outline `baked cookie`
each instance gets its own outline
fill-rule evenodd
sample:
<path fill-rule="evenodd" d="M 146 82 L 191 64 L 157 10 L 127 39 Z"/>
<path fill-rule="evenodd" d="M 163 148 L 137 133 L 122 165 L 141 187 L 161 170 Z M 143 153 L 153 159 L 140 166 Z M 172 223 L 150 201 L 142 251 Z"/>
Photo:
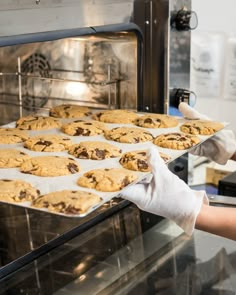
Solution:
<path fill-rule="evenodd" d="M 190 148 L 200 142 L 200 139 L 196 136 L 175 132 L 177 133 L 172 133 L 162 134 L 156 137 L 153 142 L 154 144 L 164 148 L 174 149 L 178 150 L 182 150 Z"/>
<path fill-rule="evenodd" d="M 133 123 L 134 121 L 138 116 L 137 114 L 133 112 L 128 110 L 123 110 L 120 109 L 116 110 L 106 110 L 93 114 L 92 118 L 96 120 L 101 121 L 107 123 L 121 123 L 126 124 Z"/>
<path fill-rule="evenodd" d="M 19 150 L 15 149 L 0 149 L 0 168 L 13 168 L 21 166 L 22 163 L 26 160 L 30 159 L 30 156 L 23 152 Z"/>
<path fill-rule="evenodd" d="M 77 105 L 69 104 L 62 104 L 64 105 L 59 105 L 51 108 L 49 112 L 49 115 L 53 117 L 60 118 L 79 118 L 81 117 L 90 115 L 91 113 L 89 108 Z"/>
<path fill-rule="evenodd" d="M 132 172 L 122 168 L 113 168 L 105 169 L 107 168 L 103 169 L 98 169 L 89 171 L 83 175 L 83 176 L 78 179 L 77 184 L 84 187 L 95 189 L 99 191 L 108 192 L 118 191 L 120 190 L 137 179 L 137 175 Z"/>
<path fill-rule="evenodd" d="M 100 197 L 94 194 L 88 192 L 82 191 L 78 191 L 65 190 L 61 191 L 58 191 L 43 195 L 36 199 L 31 205 L 38 208 L 47 208 L 49 211 L 67 214 L 81 214 L 85 213 L 92 207 L 96 205 L 101 201 Z"/>
<path fill-rule="evenodd" d="M 29 138 L 27 137 L 29 137 L 27 132 L 23 130 L 20 130 L 16 128 L 0 128 L 0 144 L 14 144 L 23 142 Z"/>
<path fill-rule="evenodd" d="M 22 180 L 21 180 L 0 179 L 0 199 L 1 201 L 10 202 L 18 202 L 31 201 L 35 199 L 40 195 L 40 191 L 35 188 L 29 183 Z"/>
<path fill-rule="evenodd" d="M 23 117 L 16 121 L 16 127 L 21 129 L 28 130 L 45 130 L 49 129 L 58 128 L 61 126 L 61 122 L 58 119 L 50 117 L 40 116 L 26 116 L 28 117 Z"/>
<path fill-rule="evenodd" d="M 215 133 L 223 128 L 224 126 L 222 123 L 213 121 L 201 120 L 193 120 L 186 122 L 180 126 L 180 130 L 185 133 L 189 134 L 198 135 L 210 135 Z"/>
<path fill-rule="evenodd" d="M 141 127 L 150 128 L 167 128 L 174 127 L 178 125 L 178 122 L 176 118 L 163 114 L 146 114 L 148 115 L 141 116 L 136 119 L 134 123 L 136 125 Z"/>
<path fill-rule="evenodd" d="M 23 163 L 20 168 L 20 171 L 24 173 L 31 174 L 39 176 L 48 177 L 61 176 L 65 175 L 78 173 L 80 170 L 79 164 L 73 159 L 71 158 L 56 156 L 44 156 L 40 157 L 34 157 L 24 162 Z"/>
<path fill-rule="evenodd" d="M 136 171 L 147 172 L 151 171 L 151 170 L 148 163 L 147 155 L 147 151 L 143 150 L 139 150 L 137 151 L 133 151 L 127 152 L 123 154 L 119 161 L 122 166 L 127 169 Z M 165 154 L 160 152 L 160 155 L 165 162 L 169 161 L 171 158 L 171 157 Z"/>
<path fill-rule="evenodd" d="M 63 125 L 61 129 L 63 132 L 69 135 L 74 136 L 92 136 L 96 135 L 103 134 L 105 129 L 106 129 L 105 124 L 101 123 L 102 122 L 90 121 L 76 120 L 76 121 L 69 123 Z"/>
<path fill-rule="evenodd" d="M 118 127 L 104 132 L 106 133 L 104 134 L 106 139 L 115 141 L 123 143 L 137 143 L 149 141 L 153 140 L 153 137 L 151 133 L 143 129 L 139 128 L 119 127 Z"/>
<path fill-rule="evenodd" d="M 68 137 L 60 135 L 50 134 L 43 134 L 45 135 L 41 135 L 35 136 L 30 138 L 24 142 L 24 147 L 25 147 L 33 151 L 44 152 L 56 152 L 63 151 L 69 148 L 70 145 L 72 145 L 72 141 Z"/>
<path fill-rule="evenodd" d="M 96 142 L 89 141 L 85 141 L 83 142 L 78 143 L 80 144 L 75 144 L 70 147 L 68 152 L 74 156 L 81 159 L 104 160 L 103 159 L 119 157 L 120 156 L 122 151 L 118 148 L 110 144 L 109 143 L 96 141 Z"/>

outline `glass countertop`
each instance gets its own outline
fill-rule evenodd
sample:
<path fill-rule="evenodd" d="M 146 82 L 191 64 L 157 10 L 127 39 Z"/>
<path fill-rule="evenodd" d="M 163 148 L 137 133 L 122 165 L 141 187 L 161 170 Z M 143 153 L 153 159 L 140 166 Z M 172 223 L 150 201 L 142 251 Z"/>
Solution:
<path fill-rule="evenodd" d="M 0 294 L 38 294 L 43 295 L 48 294 L 63 295 L 84 294 L 89 295 L 126 294 L 130 295 L 179 294 L 236 294 L 236 242 L 196 230 L 191 238 L 186 236 L 179 227 L 170 221 L 141 211 L 135 205 L 130 205 L 100 221 L 92 227 L 39 257 L 13 273 L 1 279 L 0 284 Z"/>

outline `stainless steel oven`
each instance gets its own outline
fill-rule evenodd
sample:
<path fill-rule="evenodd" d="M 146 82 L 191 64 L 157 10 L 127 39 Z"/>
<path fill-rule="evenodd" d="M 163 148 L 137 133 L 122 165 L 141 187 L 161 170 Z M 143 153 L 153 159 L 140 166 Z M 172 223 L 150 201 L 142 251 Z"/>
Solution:
<path fill-rule="evenodd" d="M 141 111 L 165 113 L 171 112 L 170 101 L 172 106 L 179 100 L 179 94 L 175 90 L 180 89 L 189 90 L 190 31 L 194 25 L 194 19 L 190 0 L 166 0 L 138 1 L 110 0 L 90 1 L 86 0 L 74 1 L 57 0 L 51 1 L 28 1 L 4 1 L 0 8 L 0 88 L 1 124 L 13 121 L 19 117 L 60 103 L 71 102 L 98 108 L 129 108 Z"/>
<path fill-rule="evenodd" d="M 0 8 L 0 107 L 1 111 L 0 124 L 6 124 L 28 114 L 44 112 L 52 106 L 63 103 L 70 103 L 88 106 L 94 108 L 122 108 L 148 112 L 167 113 L 174 113 L 180 100 L 189 100 L 190 95 L 189 84 L 190 56 L 190 34 L 196 23 L 196 16 L 191 10 L 191 0 L 185 0 L 33 0 L 2 0 Z M 98 224 L 116 212 L 128 206 L 127 202 L 115 199 L 82 220 L 75 220 L 53 217 L 43 213 L 36 213 L 30 210 L 9 205 L 1 205 L 2 218 L 1 231 L 4 241 L 1 245 L 1 258 L 0 279 L 22 266 L 93 227 L 95 232 Z M 141 228 L 147 230 L 159 221 L 160 217 L 141 215 L 136 212 L 133 216 L 136 225 L 132 228 L 137 236 L 141 233 Z M 123 241 L 129 230 L 123 228 L 119 218 L 114 217 L 111 225 L 114 241 Z M 186 157 L 185 159 L 169 167 L 186 180 Z"/>

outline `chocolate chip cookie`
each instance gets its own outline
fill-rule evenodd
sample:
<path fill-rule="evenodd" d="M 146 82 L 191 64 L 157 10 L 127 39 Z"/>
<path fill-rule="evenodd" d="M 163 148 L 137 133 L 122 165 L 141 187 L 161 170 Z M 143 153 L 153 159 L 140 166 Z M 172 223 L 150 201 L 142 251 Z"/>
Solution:
<path fill-rule="evenodd" d="M 65 157 L 55 156 L 43 156 L 41 157 L 34 157 L 24 162 L 23 163 L 20 168 L 20 171 L 24 173 L 31 174 L 39 176 L 48 177 L 61 176 L 65 175 L 78 173 L 80 171 L 80 167 L 79 165 L 74 159 Z"/>
<path fill-rule="evenodd" d="M 200 142 L 200 139 L 196 136 L 175 132 L 177 133 L 172 133 L 162 134 L 158 136 L 154 139 L 153 143 L 161 147 L 166 148 L 180 150 L 188 149 L 197 144 Z"/>
<path fill-rule="evenodd" d="M 104 160 L 103 159 L 119 157 L 122 151 L 118 148 L 113 145 L 109 144 L 110 143 L 96 141 L 96 142 L 89 141 L 85 141 L 83 142 L 78 143 L 80 144 L 75 144 L 70 147 L 68 152 L 74 156 L 81 159 Z"/>
<path fill-rule="evenodd" d="M 132 172 L 122 168 L 112 168 L 108 169 L 104 168 L 106 169 L 99 169 L 93 170 L 86 172 L 83 176 L 78 179 L 77 184 L 84 187 L 95 189 L 99 191 L 108 192 L 118 191 L 120 190 L 137 179 L 137 175 Z"/>
<path fill-rule="evenodd" d="M 50 134 L 44 134 L 46 135 L 41 135 L 35 136 L 30 138 L 24 142 L 24 147 L 25 147 L 33 151 L 44 152 L 57 152 L 67 150 L 72 143 L 72 141 L 68 137 L 60 135 Z"/>
<path fill-rule="evenodd" d="M 83 191 L 78 191 L 65 190 L 61 191 L 58 191 L 43 195 L 36 199 L 31 205 L 38 208 L 47 208 L 49 211 L 67 214 L 81 214 L 86 213 L 89 209 L 98 204 L 101 200 L 101 198 L 95 194 Z"/>
<path fill-rule="evenodd" d="M 40 191 L 35 188 L 29 183 L 25 181 L 21 180 L 20 180 L 1 179 L 0 182 L 0 199 L 1 201 L 10 202 L 18 202 L 31 201 L 35 199 L 40 195 Z"/>
<path fill-rule="evenodd" d="M 151 170 L 148 163 L 147 155 L 147 151 L 145 150 L 140 150 L 138 151 L 133 151 L 127 152 L 123 154 L 119 161 L 122 166 L 127 169 L 136 171 L 147 172 L 151 171 Z M 160 155 L 165 162 L 169 161 L 171 158 L 171 157 L 165 154 L 160 152 Z"/>
<path fill-rule="evenodd" d="M 139 128 L 119 127 L 118 127 L 104 132 L 106 133 L 104 134 L 106 139 L 115 141 L 123 143 L 137 143 L 149 141 L 153 140 L 153 137 L 151 133 L 143 129 Z"/>
<path fill-rule="evenodd" d="M 14 144 L 23 142 L 29 138 L 27 137 L 29 137 L 27 132 L 23 130 L 20 130 L 16 128 L 0 128 L 0 144 Z"/>
<path fill-rule="evenodd" d="M 123 110 L 119 109 L 117 110 L 106 110 L 93 114 L 92 118 L 96 120 L 101 121 L 107 123 L 117 123 L 117 124 L 121 123 L 126 124 L 133 123 L 134 121 L 138 116 L 136 113 L 128 110 Z"/>
<path fill-rule="evenodd" d="M 14 149 L 0 149 L 0 168 L 13 168 L 21 166 L 22 163 L 27 160 L 30 159 L 30 156 L 20 150 Z"/>
<path fill-rule="evenodd" d="M 62 118 L 79 118 L 81 117 L 90 115 L 91 113 L 89 108 L 72 104 L 62 104 L 64 105 L 59 105 L 51 108 L 49 112 L 49 115 L 53 117 Z"/>
<path fill-rule="evenodd" d="M 76 121 L 69 123 L 63 125 L 61 129 L 62 131 L 63 132 L 69 135 L 74 136 L 92 136 L 96 135 L 103 134 L 106 129 L 105 124 L 101 123 L 102 122 L 90 121 L 76 120 Z"/>
<path fill-rule="evenodd" d="M 180 130 L 185 133 L 189 134 L 198 135 L 210 135 L 215 133 L 225 127 L 224 126 L 222 123 L 213 121 L 201 120 L 193 120 L 186 122 L 180 126 Z"/>
<path fill-rule="evenodd" d="M 23 117 L 16 121 L 16 127 L 21 129 L 28 130 L 45 130 L 49 129 L 58 128 L 61 126 L 61 121 L 55 118 L 42 116 L 26 116 L 28 117 Z"/>
<path fill-rule="evenodd" d="M 150 128 L 167 128 L 174 127 L 178 125 L 178 120 L 173 117 L 163 114 L 146 114 L 148 115 L 141 116 L 136 119 L 134 123 L 136 125 L 141 127 Z"/>

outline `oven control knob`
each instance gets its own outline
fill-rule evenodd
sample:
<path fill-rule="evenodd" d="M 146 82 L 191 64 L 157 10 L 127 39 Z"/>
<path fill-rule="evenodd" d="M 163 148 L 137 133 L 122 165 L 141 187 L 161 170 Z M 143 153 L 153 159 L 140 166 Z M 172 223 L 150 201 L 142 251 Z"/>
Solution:
<path fill-rule="evenodd" d="M 180 102 L 184 102 L 188 104 L 192 107 L 194 106 L 196 102 L 196 98 L 197 98 L 195 93 L 191 91 L 185 89 L 181 89 L 182 88 L 178 89 L 173 89 L 170 94 L 170 105 L 176 108 L 178 108 Z"/>
<path fill-rule="evenodd" d="M 182 9 L 176 12 L 173 12 L 171 19 L 171 27 L 172 27 L 179 31 L 186 31 L 196 29 L 196 28 L 198 24 L 198 20 L 197 15 L 194 11 L 190 11 L 185 8 Z"/>

